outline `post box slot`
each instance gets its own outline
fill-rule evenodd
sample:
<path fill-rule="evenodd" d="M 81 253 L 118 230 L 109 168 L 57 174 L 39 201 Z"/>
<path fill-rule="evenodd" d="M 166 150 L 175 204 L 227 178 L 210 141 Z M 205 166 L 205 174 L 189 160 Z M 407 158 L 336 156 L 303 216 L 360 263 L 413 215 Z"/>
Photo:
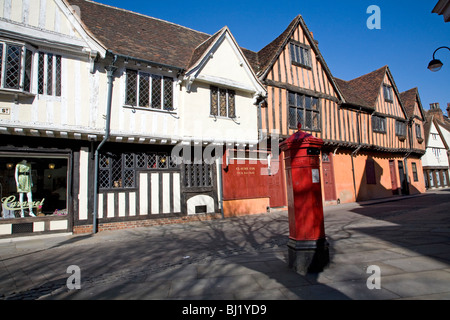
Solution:
<path fill-rule="evenodd" d="M 316 148 L 307 148 L 307 154 L 310 155 L 320 155 L 320 149 Z"/>

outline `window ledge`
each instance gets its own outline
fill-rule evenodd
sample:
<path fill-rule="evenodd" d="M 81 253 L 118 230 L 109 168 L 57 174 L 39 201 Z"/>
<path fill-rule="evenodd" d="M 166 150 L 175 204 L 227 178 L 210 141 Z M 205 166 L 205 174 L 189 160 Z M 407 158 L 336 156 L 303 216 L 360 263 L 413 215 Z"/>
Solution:
<path fill-rule="evenodd" d="M 235 121 L 239 118 L 237 117 L 232 118 L 230 117 L 220 116 L 210 115 L 209 117 L 214 119 L 215 120 L 228 120 Z"/>
<path fill-rule="evenodd" d="M 0 94 L 13 95 L 24 97 L 35 97 L 36 95 L 36 94 L 24 91 L 23 90 L 13 89 L 0 88 Z"/>
<path fill-rule="evenodd" d="M 136 110 L 152 112 L 157 112 L 167 114 L 177 114 L 177 109 L 169 110 L 158 109 L 147 107 L 140 107 L 127 105 L 123 105 L 123 108 L 131 109 Z"/>
<path fill-rule="evenodd" d="M 305 65 L 301 63 L 294 61 L 292 61 L 292 65 L 293 65 L 304 68 L 310 70 L 312 70 L 312 67 L 307 65 Z"/>

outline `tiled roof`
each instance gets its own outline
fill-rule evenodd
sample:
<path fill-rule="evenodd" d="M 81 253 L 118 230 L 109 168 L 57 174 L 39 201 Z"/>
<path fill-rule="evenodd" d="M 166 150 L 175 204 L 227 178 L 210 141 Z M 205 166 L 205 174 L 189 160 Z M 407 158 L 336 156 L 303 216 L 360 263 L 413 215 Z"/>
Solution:
<path fill-rule="evenodd" d="M 194 50 L 202 43 L 211 37 L 210 35 L 162 20 L 125 10 L 85 0 L 66 0 L 69 4 L 80 8 L 81 21 L 85 26 L 106 48 L 114 53 L 164 65 L 176 67 L 181 69 L 186 68 L 190 61 Z"/>
<path fill-rule="evenodd" d="M 282 34 L 281 34 L 274 40 L 258 52 L 257 54 L 259 61 L 260 70 L 263 71 L 267 70 L 274 62 L 283 48 L 282 46 L 287 40 L 289 36 L 293 31 L 299 21 L 299 16 L 297 16 L 289 25 Z"/>
<path fill-rule="evenodd" d="M 360 106 L 371 109 L 375 110 L 376 106 L 376 103 L 384 77 L 389 67 L 385 66 L 374 71 L 349 81 L 346 81 L 338 79 L 337 80 L 339 87 L 342 91 L 346 102 L 353 105 Z"/>
<path fill-rule="evenodd" d="M 423 110 L 420 101 L 418 89 L 417 87 L 411 89 L 401 93 L 399 94 L 408 117 L 409 118 L 413 117 L 414 115 L 415 104 L 416 100 L 419 100 L 419 108 L 422 115 L 422 119 L 425 119 L 424 111 Z"/>

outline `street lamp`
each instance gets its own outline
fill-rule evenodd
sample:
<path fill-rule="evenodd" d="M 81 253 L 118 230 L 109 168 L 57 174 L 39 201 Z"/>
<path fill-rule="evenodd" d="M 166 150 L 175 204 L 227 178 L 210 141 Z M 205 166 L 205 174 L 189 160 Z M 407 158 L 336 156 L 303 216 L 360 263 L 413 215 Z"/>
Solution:
<path fill-rule="evenodd" d="M 428 66 L 428 69 L 433 72 L 437 72 L 438 71 L 442 68 L 443 64 L 440 60 L 436 59 L 435 60 L 435 55 L 438 50 L 445 48 L 449 50 L 450 52 L 450 48 L 445 46 L 442 46 L 435 50 L 433 54 L 433 60 L 431 60 Z"/>

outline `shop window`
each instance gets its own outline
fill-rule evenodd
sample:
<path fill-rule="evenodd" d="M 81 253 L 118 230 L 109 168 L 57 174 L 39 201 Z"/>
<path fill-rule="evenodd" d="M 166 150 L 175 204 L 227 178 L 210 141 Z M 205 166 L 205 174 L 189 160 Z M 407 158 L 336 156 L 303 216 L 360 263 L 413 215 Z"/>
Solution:
<path fill-rule="evenodd" d="M 24 156 L 9 156 L 0 156 L 0 188 L 1 210 L 1 217 L 5 219 L 12 218 L 25 218 L 38 216 L 67 215 L 67 190 L 68 160 L 65 158 L 44 156 L 40 157 Z"/>
<path fill-rule="evenodd" d="M 177 168 L 177 164 L 174 158 L 165 153 L 112 153 L 108 152 L 100 156 L 99 163 L 100 172 L 99 173 L 99 189 L 119 189 L 136 188 L 136 178 L 137 176 L 136 171 L 147 170 L 165 170 Z"/>

